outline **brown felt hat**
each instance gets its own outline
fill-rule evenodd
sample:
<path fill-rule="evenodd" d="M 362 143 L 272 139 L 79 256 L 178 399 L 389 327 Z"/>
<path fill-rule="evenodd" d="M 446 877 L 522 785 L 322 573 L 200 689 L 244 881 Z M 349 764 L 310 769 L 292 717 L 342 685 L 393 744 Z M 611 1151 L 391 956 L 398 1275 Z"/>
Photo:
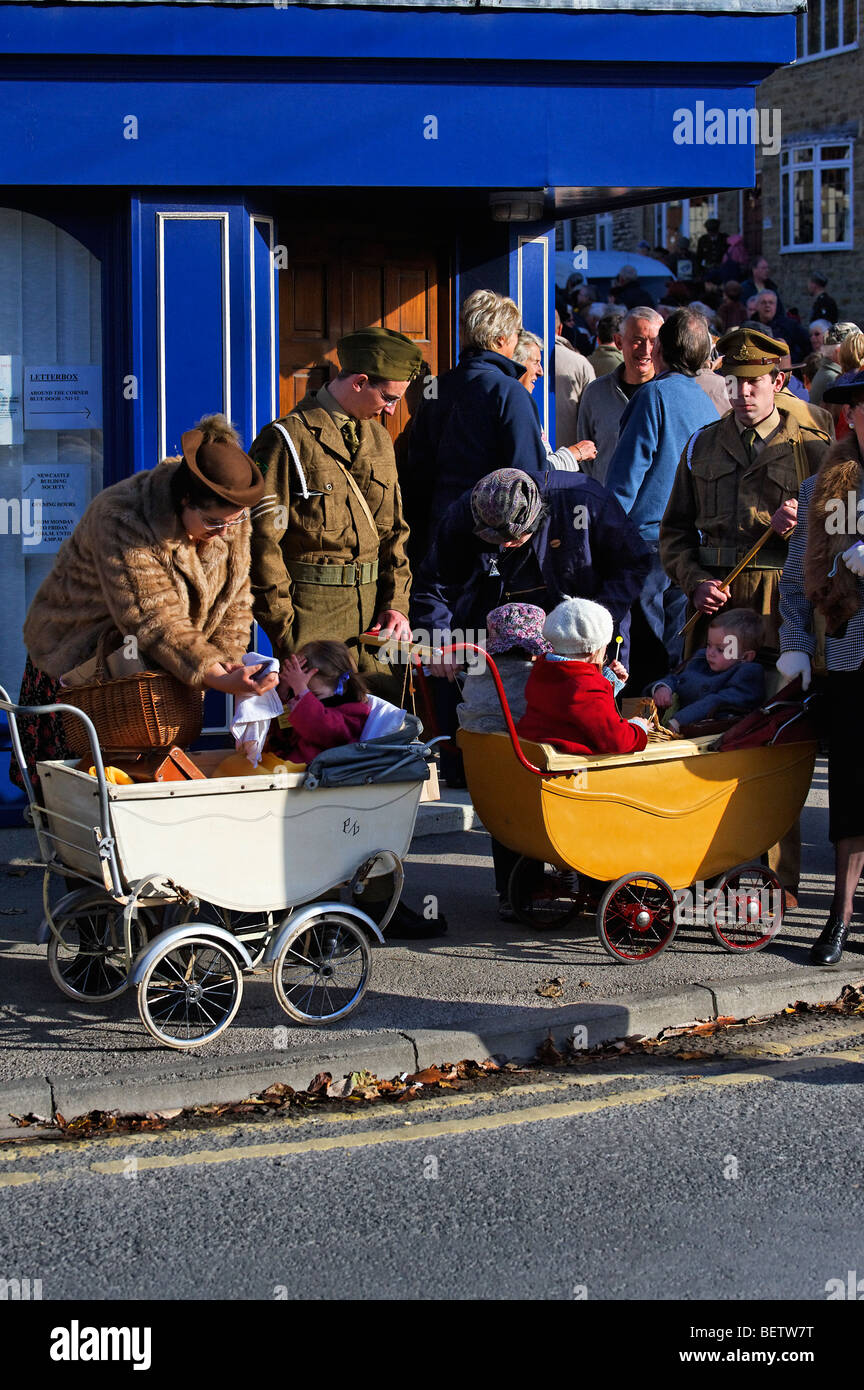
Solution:
<path fill-rule="evenodd" d="M 181 438 L 184 459 L 193 475 L 209 489 L 237 508 L 249 508 L 260 502 L 266 487 L 264 476 L 251 458 L 237 445 L 231 442 L 205 442 L 205 434 L 197 428 L 184 433 Z"/>

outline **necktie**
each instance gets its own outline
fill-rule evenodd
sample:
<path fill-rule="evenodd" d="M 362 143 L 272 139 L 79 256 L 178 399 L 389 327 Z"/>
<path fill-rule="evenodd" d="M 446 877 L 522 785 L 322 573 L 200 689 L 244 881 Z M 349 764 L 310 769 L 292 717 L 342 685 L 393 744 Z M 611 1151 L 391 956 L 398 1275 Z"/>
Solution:
<path fill-rule="evenodd" d="M 751 427 L 747 427 L 742 432 L 742 439 L 748 455 L 749 460 L 751 463 L 755 461 L 755 441 L 757 437 L 757 433 L 755 429 Z"/>
<path fill-rule="evenodd" d="M 353 461 L 359 449 L 360 443 L 356 423 L 353 419 L 348 419 L 341 427 L 340 431 Z"/>

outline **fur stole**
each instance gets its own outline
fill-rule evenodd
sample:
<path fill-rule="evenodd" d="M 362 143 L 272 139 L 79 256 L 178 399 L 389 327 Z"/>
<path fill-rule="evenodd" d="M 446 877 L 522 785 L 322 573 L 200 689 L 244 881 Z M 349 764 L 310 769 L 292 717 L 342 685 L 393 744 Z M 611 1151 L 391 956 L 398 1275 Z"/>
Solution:
<path fill-rule="evenodd" d="M 864 471 L 855 433 L 834 444 L 825 457 L 816 478 L 808 515 L 808 531 L 804 565 L 804 591 L 811 604 L 824 615 L 828 633 L 832 634 L 857 612 L 861 605 L 858 580 L 844 564 L 840 563 L 833 578 L 827 578 L 836 558 L 862 537 L 857 531 L 858 507 L 864 512 Z"/>

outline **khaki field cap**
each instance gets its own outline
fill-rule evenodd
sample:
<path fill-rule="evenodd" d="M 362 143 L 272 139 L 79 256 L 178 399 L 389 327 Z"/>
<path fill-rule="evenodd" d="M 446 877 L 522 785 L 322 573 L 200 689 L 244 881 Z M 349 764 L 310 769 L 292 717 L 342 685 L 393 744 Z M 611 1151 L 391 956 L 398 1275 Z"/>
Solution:
<path fill-rule="evenodd" d="M 192 474 L 208 488 L 239 509 L 252 507 L 261 500 L 266 486 L 263 474 L 250 457 L 236 444 L 229 442 L 204 442 L 205 436 L 202 430 L 194 429 L 184 433 L 181 438 L 184 458 Z"/>
<path fill-rule="evenodd" d="M 341 368 L 344 372 L 363 374 L 395 382 L 409 381 L 419 372 L 422 362 L 422 351 L 413 340 L 401 333 L 379 327 L 369 327 L 346 335 L 337 344 L 337 354 Z"/>
<path fill-rule="evenodd" d="M 780 368 L 781 359 L 788 353 L 788 346 L 755 329 L 737 328 L 722 336 L 716 343 L 717 351 L 723 356 L 721 375 L 745 378 L 754 378 Z"/>

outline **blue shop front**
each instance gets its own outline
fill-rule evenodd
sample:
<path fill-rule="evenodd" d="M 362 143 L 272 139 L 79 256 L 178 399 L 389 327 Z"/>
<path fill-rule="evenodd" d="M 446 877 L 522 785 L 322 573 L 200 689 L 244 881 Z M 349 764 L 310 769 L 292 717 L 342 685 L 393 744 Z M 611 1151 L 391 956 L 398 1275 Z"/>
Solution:
<path fill-rule="evenodd" d="M 224 410 L 247 440 L 328 376 L 340 336 L 373 322 L 404 331 L 422 344 L 429 375 L 447 369 L 458 357 L 458 304 L 475 287 L 490 287 L 515 297 L 527 326 L 553 347 L 555 220 L 619 206 L 753 184 L 755 157 L 743 122 L 710 122 L 705 115 L 752 110 L 756 83 L 795 56 L 795 0 L 644 0 L 633 5 L 492 0 L 466 6 L 441 0 L 420 4 L 173 3 L 98 4 L 0 4 L 0 99 L 5 117 L 0 159 L 0 571 L 4 604 L 0 641 L 0 684 L 16 694 L 25 660 L 20 625 L 60 544 L 97 490 L 178 450 L 180 436 L 201 414 Z M 553 374 L 548 372 L 534 393 L 551 438 L 554 434 Z M 411 393 L 391 425 L 399 456 L 417 397 Z M 7 784 L 0 769 L 0 819 L 20 816 L 19 796 Z M 217 698 L 208 715 L 213 727 L 224 727 L 225 711 Z"/>

